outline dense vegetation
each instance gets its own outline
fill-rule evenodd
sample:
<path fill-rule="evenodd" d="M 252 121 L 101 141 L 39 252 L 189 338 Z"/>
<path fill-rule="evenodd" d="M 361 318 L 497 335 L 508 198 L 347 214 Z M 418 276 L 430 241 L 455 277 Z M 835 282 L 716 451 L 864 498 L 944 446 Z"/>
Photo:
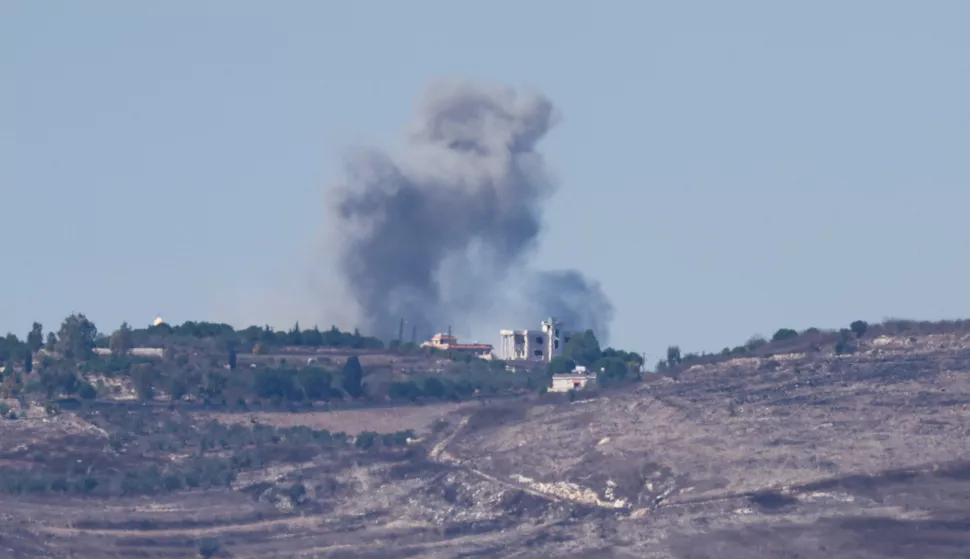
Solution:
<path fill-rule="evenodd" d="M 385 348 L 383 341 L 354 332 L 300 328 L 298 324 L 286 332 L 254 326 L 239 331 L 226 324 L 190 321 L 178 326 L 160 325 L 135 330 L 126 324 L 107 336 L 81 313 L 66 318 L 58 330 L 45 333 L 41 324 L 35 322 L 22 340 L 12 333 L 0 339 L 0 397 L 39 396 L 51 401 L 67 397 L 92 400 L 113 395 L 127 382 L 141 400 L 193 401 L 204 405 L 243 408 L 255 406 L 298 406 L 355 401 L 363 403 L 379 401 L 462 400 L 483 396 L 543 391 L 549 384 L 549 375 L 569 373 L 581 366 L 597 375 L 597 384 L 604 387 L 640 380 L 644 364 L 641 355 L 611 348 L 601 349 L 592 330 L 573 336 L 561 356 L 554 359 L 545 370 L 513 370 L 501 361 L 484 361 L 465 354 L 450 355 L 452 364 L 446 372 L 415 370 L 405 377 L 375 383 L 368 380 L 358 357 L 351 355 L 342 366 L 323 367 L 313 363 L 297 366 L 284 358 L 237 368 L 240 353 L 260 355 L 274 351 L 306 351 L 312 348 L 339 348 L 350 354 Z M 872 325 L 858 319 L 845 328 L 833 330 L 780 328 L 768 339 L 755 335 L 743 344 L 714 353 L 682 353 L 678 345 L 670 346 L 655 368 L 659 372 L 673 372 L 695 364 L 710 363 L 737 357 L 756 357 L 782 353 L 831 351 L 837 354 L 854 353 L 860 339 L 888 334 L 919 334 L 943 331 L 970 331 L 970 321 L 930 322 L 892 320 Z M 398 354 L 433 354 L 437 351 L 392 343 L 386 351 Z M 132 353 L 138 347 L 164 348 L 161 358 Z M 16 414 L 0 403 L 0 417 L 12 417 Z"/>
<path fill-rule="evenodd" d="M 278 331 L 268 326 L 253 326 L 237 331 L 227 324 L 188 321 L 181 325 L 171 326 L 165 323 L 138 329 L 132 328 L 126 323 L 109 336 L 100 332 L 94 324 L 82 314 L 73 314 L 67 318 L 56 333 L 52 331 L 44 335 L 42 324 L 34 323 L 23 342 L 12 332 L 0 340 L 0 364 L 23 363 L 28 354 L 36 354 L 42 349 L 49 353 L 57 353 L 67 358 L 85 360 L 90 358 L 96 348 L 110 348 L 114 353 L 123 354 L 135 347 L 177 348 L 203 350 L 264 353 L 274 348 L 289 346 L 313 348 L 342 348 L 362 350 L 382 349 L 385 345 L 379 339 L 361 335 L 358 331 L 344 332 L 334 327 L 323 332 L 317 328 L 302 330 L 298 323 L 289 331 Z"/>
<path fill-rule="evenodd" d="M 605 387 L 633 380 L 639 379 L 644 362 L 641 355 L 611 348 L 602 350 L 594 334 L 590 329 L 583 333 L 572 337 L 564 349 L 563 355 L 555 358 L 549 363 L 548 371 L 553 374 L 563 374 L 571 372 L 579 366 L 596 373 L 597 383 L 601 386 Z"/>
<path fill-rule="evenodd" d="M 344 355 L 384 348 L 384 344 L 375 338 L 338 330 L 300 329 L 299 325 L 284 333 L 265 327 L 250 327 L 236 332 L 230 325 L 191 321 L 178 326 L 160 325 L 136 330 L 125 324 L 109 335 L 103 334 L 84 314 L 71 314 L 56 332 L 44 332 L 42 325 L 35 322 L 23 341 L 12 333 L 0 339 L 0 362 L 5 366 L 0 376 L 0 397 L 40 397 L 52 402 L 68 397 L 88 401 L 115 396 L 126 388 L 132 390 L 141 401 L 189 401 L 209 406 L 227 406 L 240 409 L 267 406 L 308 406 L 341 402 L 445 400 L 458 401 L 478 397 L 543 391 L 549 384 L 549 374 L 572 371 L 578 364 L 597 372 L 601 386 L 638 380 L 643 363 L 642 356 L 609 348 L 602 350 L 592 330 L 573 337 L 564 349 L 564 356 L 554 360 L 546 370 L 527 368 L 516 370 L 499 360 L 485 361 L 463 353 L 444 355 L 435 350 L 391 344 L 392 355 L 422 355 L 426 357 L 451 357 L 447 370 L 414 370 L 402 378 L 376 380 L 367 377 L 358 356 L 352 354 L 340 365 L 321 366 L 315 359 L 287 359 L 286 355 L 323 347 L 343 349 Z M 240 356 L 243 352 L 255 357 L 274 352 L 285 357 L 263 359 L 240 368 Z M 135 348 L 155 348 L 160 354 L 148 354 Z M 0 409 L 0 416 L 16 417 L 10 409 Z"/>
<path fill-rule="evenodd" d="M 409 431 L 386 434 L 365 432 L 354 437 L 306 427 L 278 428 L 260 424 L 245 426 L 236 424 L 229 426 L 213 421 L 199 423 L 174 413 L 137 407 L 118 407 L 85 412 L 84 418 L 108 433 L 109 454 L 74 452 L 65 458 L 63 453 L 38 445 L 28 451 L 14 449 L 1 456 L 7 463 L 30 459 L 29 468 L 0 467 L 0 493 L 92 493 L 110 496 L 154 494 L 188 489 L 222 487 L 232 484 L 239 473 L 281 463 L 306 462 L 323 453 L 339 453 L 382 452 L 405 447 L 414 434 Z M 45 441 L 61 450 L 74 446 L 99 448 L 103 445 L 80 438 L 73 440 Z M 177 461 L 162 459 L 173 454 L 187 457 Z"/>
<path fill-rule="evenodd" d="M 858 342 L 866 337 L 872 339 L 882 336 L 902 335 L 913 336 L 949 332 L 970 332 L 970 320 L 944 321 L 921 321 L 890 319 L 878 324 L 870 324 L 862 320 L 853 321 L 845 328 L 825 330 L 809 328 L 799 332 L 790 328 L 780 328 L 768 339 L 756 334 L 743 344 L 732 348 L 726 347 L 716 353 L 682 353 L 678 345 L 669 346 L 665 357 L 656 364 L 656 372 L 675 372 L 693 365 L 714 363 L 737 357 L 761 357 L 789 353 L 819 353 L 827 350 L 838 355 L 852 354 L 858 350 Z"/>

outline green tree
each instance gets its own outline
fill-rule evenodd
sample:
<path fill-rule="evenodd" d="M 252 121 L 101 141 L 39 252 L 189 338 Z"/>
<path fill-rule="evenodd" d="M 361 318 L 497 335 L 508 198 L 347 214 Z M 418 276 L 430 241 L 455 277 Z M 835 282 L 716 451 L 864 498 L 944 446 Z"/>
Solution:
<path fill-rule="evenodd" d="M 868 329 L 868 323 L 864 321 L 860 320 L 856 320 L 850 324 L 850 330 L 854 333 L 860 338 L 864 336 Z"/>
<path fill-rule="evenodd" d="M 132 368 L 131 375 L 132 383 L 138 398 L 143 401 L 151 401 L 154 397 L 154 386 L 157 376 L 155 369 L 150 363 L 140 363 Z"/>
<path fill-rule="evenodd" d="M 33 369 L 33 356 L 32 352 L 28 349 L 24 354 L 24 369 L 25 373 L 31 373 Z"/>
<path fill-rule="evenodd" d="M 206 402 L 222 399 L 228 382 L 228 377 L 216 371 L 208 371 L 203 377 L 199 389 L 199 395 Z"/>
<path fill-rule="evenodd" d="M 775 332 L 771 339 L 772 342 L 776 342 L 781 341 L 792 339 L 798 337 L 798 332 L 792 329 L 788 328 L 781 328 Z"/>
<path fill-rule="evenodd" d="M 166 377 L 167 385 L 167 390 L 170 400 L 174 402 L 179 400 L 188 393 L 189 385 L 187 375 L 182 371 L 176 371 Z"/>
<path fill-rule="evenodd" d="M 358 398 L 364 395 L 363 384 L 363 371 L 358 356 L 350 356 L 344 366 L 342 372 L 342 386 L 345 392 L 353 398 Z"/>
<path fill-rule="evenodd" d="M 378 440 L 378 434 L 375 432 L 369 431 L 365 431 L 358 434 L 354 442 L 356 448 L 365 450 L 373 447 L 375 442 Z"/>
<path fill-rule="evenodd" d="M 563 356 L 556 356 L 551 360 L 547 366 L 547 372 L 551 375 L 571 373 L 575 368 L 576 364 L 573 360 Z"/>
<path fill-rule="evenodd" d="M 321 401 L 329 400 L 331 395 L 331 387 L 333 379 L 331 373 L 323 369 L 315 368 L 306 368 L 298 371 L 297 376 L 297 382 L 303 392 L 306 399 L 312 401 L 318 400 Z"/>
<path fill-rule="evenodd" d="M 113 355 L 118 356 L 128 355 L 134 347 L 133 335 L 133 331 L 126 321 L 110 336 L 109 343 L 109 347 Z"/>
<path fill-rule="evenodd" d="M 304 345 L 317 347 L 323 345 L 323 335 L 315 325 L 314 328 L 309 330 L 304 330 L 302 333 L 302 340 Z"/>
<path fill-rule="evenodd" d="M 27 335 L 26 340 L 27 346 L 32 353 L 35 353 L 43 348 L 44 343 L 43 328 L 41 324 L 37 322 L 34 322 L 30 331 Z"/>
<path fill-rule="evenodd" d="M 56 349 L 65 357 L 69 359 L 86 360 L 92 356 L 98 334 L 96 326 L 84 314 L 75 313 L 65 319 L 58 333 Z"/>
<path fill-rule="evenodd" d="M 745 346 L 749 351 L 753 351 L 758 349 L 766 345 L 767 341 L 762 336 L 758 335 L 754 335 L 746 342 Z"/>
<path fill-rule="evenodd" d="M 426 397 L 443 399 L 446 393 L 446 388 L 444 384 L 440 379 L 433 377 L 424 379 L 421 391 Z"/>
<path fill-rule="evenodd" d="M 237 366 L 237 353 L 235 349 L 229 349 L 228 360 L 229 370 L 235 370 Z"/>
<path fill-rule="evenodd" d="M 78 386 L 78 394 L 82 399 L 87 400 L 92 400 L 96 399 L 97 395 L 97 391 L 93 385 L 86 381 L 81 381 Z"/>
<path fill-rule="evenodd" d="M 606 387 L 614 385 L 627 379 L 629 368 L 628 364 L 624 361 L 615 357 L 601 359 L 596 365 L 596 381 L 599 386 Z"/>
<path fill-rule="evenodd" d="M 287 337 L 287 343 L 290 345 L 303 345 L 304 341 L 302 332 L 300 328 L 299 322 L 296 322 L 293 328 L 288 332 Z"/>
<path fill-rule="evenodd" d="M 672 367 L 680 364 L 682 360 L 681 353 L 679 346 L 674 345 L 668 347 L 666 355 L 667 355 L 666 361 L 668 366 Z"/>
<path fill-rule="evenodd" d="M 44 347 L 46 351 L 50 352 L 54 352 L 57 348 L 58 342 L 57 338 L 54 332 L 48 332 L 46 338 L 46 342 Z"/>
<path fill-rule="evenodd" d="M 588 329 L 582 333 L 573 335 L 565 346 L 562 356 L 573 361 L 577 364 L 589 367 L 601 358 L 602 352 L 598 341 L 593 331 Z"/>
<path fill-rule="evenodd" d="M 62 394 L 69 395 L 76 393 L 78 388 L 78 378 L 75 371 L 70 363 L 59 362 L 44 367 L 39 374 L 40 385 L 44 390 L 48 399 L 53 399 L 57 396 Z"/>
<path fill-rule="evenodd" d="M 851 336 L 852 332 L 847 329 L 841 329 L 839 332 L 839 338 L 835 346 L 835 353 L 839 355 L 854 353 L 858 348 L 856 343 Z"/>
<path fill-rule="evenodd" d="M 22 354 L 27 351 L 26 345 L 21 342 L 15 334 L 10 333 L 5 337 L 0 340 L 0 361 L 12 370 L 14 362 L 22 362 Z"/>
<path fill-rule="evenodd" d="M 198 544 L 198 551 L 200 556 L 207 559 L 216 555 L 220 551 L 221 546 L 218 540 L 210 538 L 202 539 Z"/>
<path fill-rule="evenodd" d="M 0 383 L 0 394 L 6 397 L 18 397 L 23 391 L 23 381 L 21 376 L 11 371 L 3 375 L 2 383 Z"/>
<path fill-rule="evenodd" d="M 306 487 L 301 483 L 298 483 L 291 485 L 287 492 L 288 496 L 290 500 L 293 504 L 298 504 L 302 502 L 306 496 L 307 492 Z"/>

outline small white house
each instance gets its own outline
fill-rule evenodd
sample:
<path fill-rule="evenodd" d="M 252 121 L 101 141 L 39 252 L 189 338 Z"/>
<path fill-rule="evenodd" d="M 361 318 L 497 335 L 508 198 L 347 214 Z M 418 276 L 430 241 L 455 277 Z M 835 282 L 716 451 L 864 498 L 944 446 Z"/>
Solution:
<path fill-rule="evenodd" d="M 590 381 L 595 381 L 595 375 L 579 374 L 559 374 L 552 377 L 552 385 L 549 390 L 551 392 L 567 392 L 571 390 L 583 390 Z"/>

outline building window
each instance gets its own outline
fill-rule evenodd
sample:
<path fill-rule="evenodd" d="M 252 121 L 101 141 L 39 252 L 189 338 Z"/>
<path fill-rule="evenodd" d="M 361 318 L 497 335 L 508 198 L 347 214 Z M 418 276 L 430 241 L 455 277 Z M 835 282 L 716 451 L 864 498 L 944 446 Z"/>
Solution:
<path fill-rule="evenodd" d="M 543 338 L 540 336 L 539 336 L 535 338 L 536 345 L 537 344 L 542 344 L 543 342 Z"/>
<path fill-rule="evenodd" d="M 538 349 L 534 351 L 534 355 L 538 357 L 541 357 L 543 354 L 542 350 Z"/>
<path fill-rule="evenodd" d="M 570 340 L 570 337 L 568 336 L 567 335 L 564 339 L 564 343 L 568 344 Z"/>
<path fill-rule="evenodd" d="M 554 348 L 557 349 L 559 348 L 559 341 L 558 339 L 554 341 Z"/>
<path fill-rule="evenodd" d="M 557 327 L 557 329 L 555 329 L 555 336 L 558 337 L 560 336 L 560 331 Z"/>

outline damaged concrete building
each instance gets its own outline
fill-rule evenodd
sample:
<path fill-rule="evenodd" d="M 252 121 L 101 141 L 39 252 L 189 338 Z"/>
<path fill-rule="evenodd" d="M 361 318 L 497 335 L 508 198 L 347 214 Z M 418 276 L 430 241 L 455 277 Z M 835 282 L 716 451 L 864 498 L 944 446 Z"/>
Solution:
<path fill-rule="evenodd" d="M 500 358 L 507 361 L 524 360 L 549 362 L 555 357 L 561 355 L 572 334 L 563 328 L 563 324 L 551 317 L 541 322 L 540 330 L 500 330 L 501 340 L 499 347 Z"/>

